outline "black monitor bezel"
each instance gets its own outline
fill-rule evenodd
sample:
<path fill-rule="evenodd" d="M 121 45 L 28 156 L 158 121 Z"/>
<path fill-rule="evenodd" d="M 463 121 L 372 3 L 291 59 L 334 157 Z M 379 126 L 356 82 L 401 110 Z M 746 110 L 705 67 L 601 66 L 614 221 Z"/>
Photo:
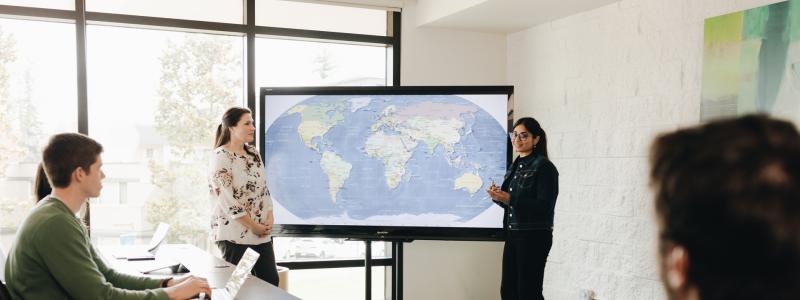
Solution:
<path fill-rule="evenodd" d="M 473 241 L 494 241 L 503 240 L 505 236 L 503 228 L 430 227 L 386 226 L 315 225 L 285 225 L 275 224 L 273 228 L 273 235 L 280 237 L 319 237 L 393 241 L 400 240 L 450 240 Z M 259 95 L 258 120 L 259 126 L 258 143 L 262 161 L 264 161 L 265 133 L 265 114 L 266 96 L 271 95 L 459 95 L 482 94 L 504 94 L 508 95 L 507 102 L 513 94 L 514 86 L 423 86 L 351 87 L 261 87 Z M 511 147 L 507 146 L 507 163 L 511 161 Z M 507 140 L 508 146 L 511 142 Z"/>

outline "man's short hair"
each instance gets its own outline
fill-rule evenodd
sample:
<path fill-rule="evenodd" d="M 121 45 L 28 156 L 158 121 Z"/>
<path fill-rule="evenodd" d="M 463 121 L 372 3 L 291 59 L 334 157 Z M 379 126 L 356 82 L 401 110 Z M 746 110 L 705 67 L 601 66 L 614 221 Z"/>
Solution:
<path fill-rule="evenodd" d="M 45 172 L 50 183 L 53 187 L 64 188 L 69 187 L 72 172 L 78 167 L 82 168 L 85 172 L 90 173 L 90 166 L 97 161 L 97 157 L 103 150 L 102 145 L 85 135 L 76 133 L 61 133 L 51 137 L 43 152 L 43 161 Z"/>
<path fill-rule="evenodd" d="M 662 245 L 667 241 L 685 248 L 689 257 L 688 283 L 697 287 L 702 300 L 729 299 L 800 299 L 800 188 L 800 135 L 792 123 L 773 119 L 763 115 L 750 115 L 744 117 L 721 120 L 663 135 L 657 138 L 651 150 L 651 184 L 654 189 L 656 210 L 659 220 Z"/>

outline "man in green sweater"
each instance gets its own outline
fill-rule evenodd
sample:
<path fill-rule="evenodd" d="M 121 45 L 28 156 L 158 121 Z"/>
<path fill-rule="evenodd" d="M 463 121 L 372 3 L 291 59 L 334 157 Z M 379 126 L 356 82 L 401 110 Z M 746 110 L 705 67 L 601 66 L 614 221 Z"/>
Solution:
<path fill-rule="evenodd" d="M 86 228 L 76 215 L 83 204 L 91 197 L 98 197 L 102 188 L 102 180 L 105 176 L 102 170 L 101 145 L 87 136 L 74 133 L 53 135 L 43 153 L 43 162 L 48 180 L 53 189 L 52 194 L 41 200 L 22 223 L 16 235 L 16 241 L 9 254 L 5 270 L 8 289 L 13 299 L 188 299 L 202 293 L 211 294 L 210 287 L 204 279 L 192 276 L 163 280 L 134 276 L 120 273 L 107 266 L 90 241 Z"/>

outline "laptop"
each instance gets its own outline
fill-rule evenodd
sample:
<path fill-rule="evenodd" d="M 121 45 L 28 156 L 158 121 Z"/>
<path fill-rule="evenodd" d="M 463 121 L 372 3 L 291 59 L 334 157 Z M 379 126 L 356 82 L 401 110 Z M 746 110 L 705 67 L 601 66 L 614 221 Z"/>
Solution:
<path fill-rule="evenodd" d="M 146 246 L 126 246 L 111 254 L 117 259 L 138 260 L 153 260 L 158 249 L 165 239 L 169 228 L 169 225 L 165 223 L 159 223 L 159 224 L 148 245 Z"/>
<path fill-rule="evenodd" d="M 227 281 L 224 288 L 216 288 L 212 289 L 212 295 L 211 299 L 218 300 L 233 300 L 246 280 L 260 255 L 255 251 L 248 247 Z M 201 295 L 200 299 L 204 299 L 203 295 Z"/>

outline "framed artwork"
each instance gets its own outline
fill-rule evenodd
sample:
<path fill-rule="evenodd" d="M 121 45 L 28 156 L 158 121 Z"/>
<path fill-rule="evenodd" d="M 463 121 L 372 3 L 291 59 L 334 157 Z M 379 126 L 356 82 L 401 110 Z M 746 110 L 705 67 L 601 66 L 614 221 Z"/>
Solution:
<path fill-rule="evenodd" d="M 762 112 L 778 117 L 788 119 L 800 125 L 800 0 L 791 0 L 706 19 L 704 26 L 704 48 L 701 109 L 701 122 L 720 117 L 740 115 L 756 112 Z"/>

